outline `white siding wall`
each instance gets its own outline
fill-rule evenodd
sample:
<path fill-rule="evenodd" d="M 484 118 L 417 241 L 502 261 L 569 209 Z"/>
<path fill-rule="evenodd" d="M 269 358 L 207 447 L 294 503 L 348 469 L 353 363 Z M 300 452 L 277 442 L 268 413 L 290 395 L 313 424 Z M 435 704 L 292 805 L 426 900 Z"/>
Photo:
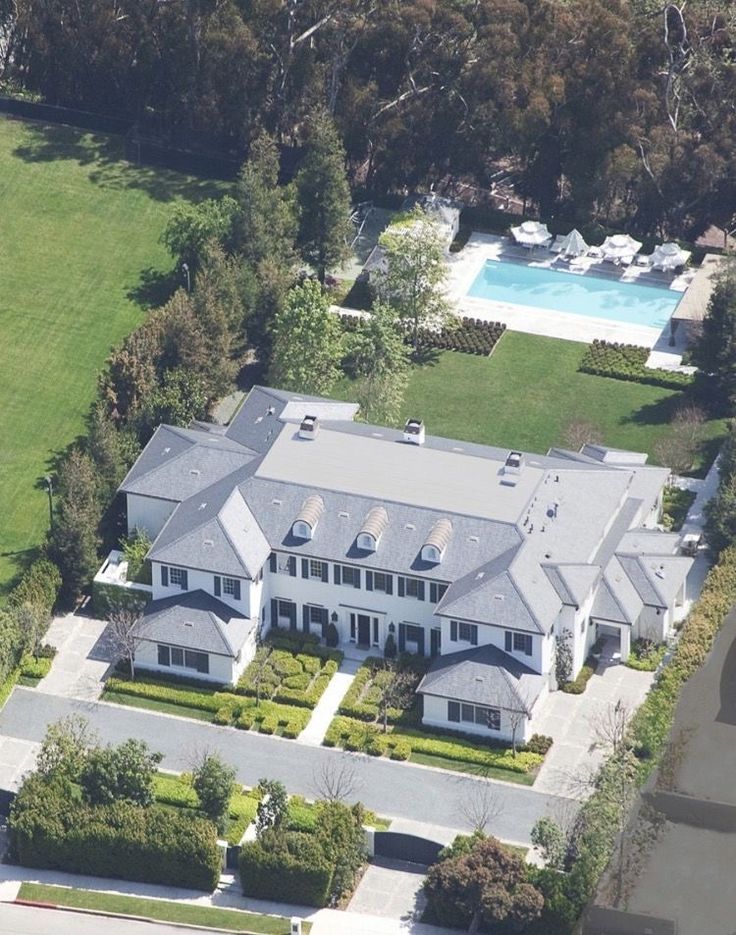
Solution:
<path fill-rule="evenodd" d="M 170 674 L 175 674 L 224 684 L 233 682 L 236 678 L 236 664 L 234 660 L 224 656 L 209 654 L 209 665 L 210 671 L 207 676 L 185 668 L 159 666 L 157 643 L 143 642 L 136 652 L 136 664 L 138 668 Z"/>
<path fill-rule="evenodd" d="M 543 647 L 544 639 L 541 633 L 532 634 L 532 655 L 528 656 L 522 652 L 511 652 L 510 655 L 527 665 L 536 672 L 543 673 L 548 670 L 543 669 L 545 662 L 549 665 L 548 659 L 544 660 L 545 651 Z M 478 624 L 478 646 L 487 645 L 495 645 L 505 652 L 505 629 L 490 625 Z M 465 650 L 472 648 L 470 643 L 461 641 L 451 642 L 450 637 L 451 620 L 442 618 L 442 655 Z"/>
<path fill-rule="evenodd" d="M 154 540 L 177 505 L 175 502 L 128 493 L 126 497 L 127 503 L 127 526 L 129 535 L 137 528 L 144 529 L 148 532 L 149 537 Z"/>
<path fill-rule="evenodd" d="M 236 600 L 232 595 L 220 594 L 217 599 L 236 610 L 244 617 L 254 617 L 260 612 L 260 598 L 262 587 L 262 583 L 257 584 L 241 577 L 241 595 L 240 600 Z M 188 568 L 187 573 L 188 591 L 202 590 L 214 597 L 214 573 Z M 163 586 L 161 582 L 161 563 L 152 562 L 153 600 L 180 595 L 182 591 L 178 585 Z"/>
<path fill-rule="evenodd" d="M 648 639 L 657 642 L 662 642 L 670 635 L 672 622 L 672 610 L 662 611 L 658 615 L 656 608 L 645 606 L 642 610 L 631 637 Z"/>
<path fill-rule="evenodd" d="M 509 721 L 509 713 L 501 710 L 501 731 L 490 730 L 482 725 L 452 722 L 447 719 L 447 711 L 448 699 L 425 695 L 423 699 L 423 723 L 427 725 L 480 735 L 486 738 L 511 742 L 512 738 L 512 727 Z M 523 717 L 521 724 L 517 726 L 516 737 L 517 743 L 522 743 L 529 739 L 534 732 L 533 727 L 533 721 Z M 542 699 L 534 706 L 538 711 L 542 706 Z"/>

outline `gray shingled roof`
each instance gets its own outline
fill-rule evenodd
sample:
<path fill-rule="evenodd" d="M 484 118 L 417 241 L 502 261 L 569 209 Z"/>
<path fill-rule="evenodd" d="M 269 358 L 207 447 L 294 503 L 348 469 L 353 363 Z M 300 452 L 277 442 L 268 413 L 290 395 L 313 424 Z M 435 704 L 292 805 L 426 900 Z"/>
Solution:
<path fill-rule="evenodd" d="M 491 644 L 459 652 L 443 655 L 436 658 L 418 686 L 418 693 L 509 710 L 531 712 L 547 680 L 510 655 Z"/>
<path fill-rule="evenodd" d="M 235 658 L 255 626 L 255 621 L 243 617 L 225 604 L 200 590 L 196 590 L 172 597 L 154 601 L 146 605 L 142 618 L 137 626 L 142 639 L 149 642 L 159 642 L 203 652 Z"/>

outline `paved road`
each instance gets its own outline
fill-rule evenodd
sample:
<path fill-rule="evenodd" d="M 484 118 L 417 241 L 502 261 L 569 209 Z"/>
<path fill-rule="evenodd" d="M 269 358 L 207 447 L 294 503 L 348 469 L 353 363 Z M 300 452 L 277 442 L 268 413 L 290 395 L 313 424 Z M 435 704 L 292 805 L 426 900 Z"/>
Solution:
<path fill-rule="evenodd" d="M 335 769 L 347 764 L 353 765 L 358 785 L 354 794 L 369 808 L 385 815 L 458 828 L 470 828 L 458 808 L 484 780 L 318 747 L 311 747 L 279 739 L 136 709 L 107 704 L 82 702 L 38 692 L 34 689 L 17 688 L 0 714 L 0 735 L 40 742 L 49 724 L 72 713 L 85 715 L 104 742 L 118 743 L 132 736 L 143 740 L 164 755 L 163 767 L 179 771 L 191 769 L 194 759 L 204 751 L 216 752 L 236 768 L 239 781 L 254 786 L 262 776 L 282 781 L 290 792 L 314 797 L 319 793 L 315 780 L 326 766 Z M 499 811 L 487 829 L 503 839 L 529 844 L 531 829 L 538 818 L 555 808 L 557 797 L 536 792 L 528 787 L 492 782 Z"/>
<path fill-rule="evenodd" d="M 81 935 L 160 935 L 182 935 L 183 929 L 179 927 L 143 921 L 125 920 L 78 913 L 5 904 L 0 906 L 0 935 Z"/>

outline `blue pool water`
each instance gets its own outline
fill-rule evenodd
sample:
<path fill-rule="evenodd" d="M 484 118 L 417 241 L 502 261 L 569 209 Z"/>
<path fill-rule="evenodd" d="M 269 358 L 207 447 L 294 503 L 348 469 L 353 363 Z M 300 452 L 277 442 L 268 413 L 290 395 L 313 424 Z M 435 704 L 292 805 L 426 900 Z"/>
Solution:
<path fill-rule="evenodd" d="M 528 266 L 509 262 L 487 261 L 467 292 L 470 297 L 563 312 L 661 329 L 666 325 L 683 294 L 662 287 L 629 283 L 594 275 L 588 272 L 583 275 L 560 270 Z"/>

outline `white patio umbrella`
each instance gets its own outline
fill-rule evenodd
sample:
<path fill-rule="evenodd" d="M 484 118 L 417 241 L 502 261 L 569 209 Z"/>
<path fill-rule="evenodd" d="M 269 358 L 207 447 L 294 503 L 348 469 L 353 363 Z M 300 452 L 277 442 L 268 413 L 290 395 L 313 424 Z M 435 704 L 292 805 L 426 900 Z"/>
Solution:
<path fill-rule="evenodd" d="M 560 243 L 560 254 L 566 256 L 573 256 L 577 257 L 586 255 L 590 247 L 577 229 L 573 229 Z"/>
<path fill-rule="evenodd" d="M 651 256 L 650 260 L 651 266 L 666 270 L 676 269 L 676 267 L 685 265 L 691 256 L 691 252 L 683 249 L 673 242 L 667 242 L 656 247 Z"/>
<path fill-rule="evenodd" d="M 631 257 L 638 253 L 643 243 L 636 240 L 627 234 L 617 234 L 612 236 L 607 237 L 601 247 L 604 259 L 617 260 L 627 257 Z"/>
<path fill-rule="evenodd" d="M 539 246 L 549 242 L 552 236 L 545 224 L 537 221 L 525 221 L 521 225 L 511 228 L 511 232 L 515 240 L 524 246 L 531 247 Z"/>

